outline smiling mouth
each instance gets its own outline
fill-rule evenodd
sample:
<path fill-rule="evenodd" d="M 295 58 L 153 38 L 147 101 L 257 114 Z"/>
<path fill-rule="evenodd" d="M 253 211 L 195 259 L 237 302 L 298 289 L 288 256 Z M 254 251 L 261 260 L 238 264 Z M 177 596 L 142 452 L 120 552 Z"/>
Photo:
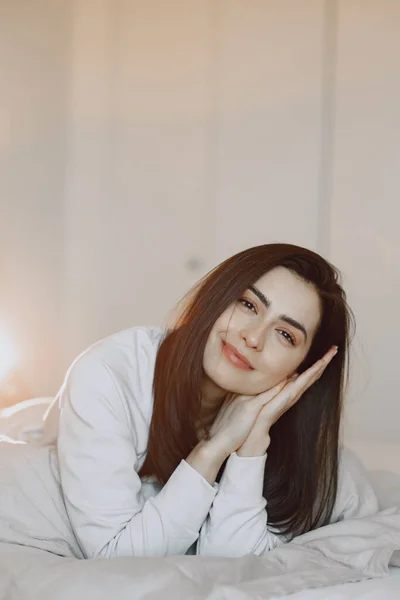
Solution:
<path fill-rule="evenodd" d="M 224 355 L 229 361 L 233 366 L 242 370 L 250 371 L 254 370 L 250 362 L 242 355 L 231 345 L 223 341 L 222 344 L 222 351 Z"/>

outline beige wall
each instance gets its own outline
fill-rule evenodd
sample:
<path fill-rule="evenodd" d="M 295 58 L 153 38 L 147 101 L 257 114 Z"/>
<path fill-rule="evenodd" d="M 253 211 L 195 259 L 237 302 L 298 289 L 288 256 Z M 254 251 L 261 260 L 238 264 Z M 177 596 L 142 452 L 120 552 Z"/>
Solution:
<path fill-rule="evenodd" d="M 66 207 L 67 237 L 66 303 L 67 327 L 66 351 L 69 359 L 94 339 L 130 324 L 162 322 L 168 310 L 197 278 L 229 254 L 250 245 L 281 238 L 316 248 L 318 239 L 320 151 L 322 132 L 322 87 L 324 14 L 319 0 L 295 4 L 290 1 L 252 2 L 251 11 L 243 1 L 174 2 L 104 2 L 98 5 L 76 2 L 72 22 L 71 119 L 68 131 L 69 186 Z"/>
<path fill-rule="evenodd" d="M 0 5 L 0 288 L 0 327 L 3 320 L 14 339 L 22 361 L 21 370 L 28 386 L 36 393 L 47 393 L 54 390 L 62 372 L 61 359 L 63 314 L 62 310 L 64 250 L 65 246 L 66 130 L 69 95 L 70 54 L 70 3 L 63 0 L 44 0 L 32 2 L 1 0 Z"/>
<path fill-rule="evenodd" d="M 351 392 L 348 399 L 351 429 L 354 436 L 384 437 L 388 443 L 400 440 L 400 393 L 397 384 L 400 324 L 400 238 L 399 233 L 400 211 L 400 172 L 399 168 L 400 146 L 400 37 L 397 32 L 400 19 L 400 3 L 390 0 L 343 0 L 339 3 L 335 97 L 334 148 L 332 166 L 332 194 L 330 202 L 330 257 L 344 270 L 349 298 L 357 319 L 357 334 L 354 345 Z"/>
<path fill-rule="evenodd" d="M 169 0 L 38 1 L 4 0 L 0 4 L 1 89 L 0 130 L 1 179 L 0 265 L 4 289 L 0 305 L 20 347 L 22 367 L 35 394 L 53 394 L 69 361 L 88 344 L 109 333 L 131 325 L 161 323 L 177 298 L 204 272 L 230 253 L 253 244 L 278 240 L 292 241 L 321 251 L 342 269 L 358 323 L 347 429 L 354 438 L 397 439 L 400 404 L 395 378 L 400 289 L 399 209 L 397 201 L 400 185 L 397 165 L 400 91 L 399 39 L 394 25 L 400 17 L 400 5 L 389 0 L 296 1 L 292 0 Z"/>

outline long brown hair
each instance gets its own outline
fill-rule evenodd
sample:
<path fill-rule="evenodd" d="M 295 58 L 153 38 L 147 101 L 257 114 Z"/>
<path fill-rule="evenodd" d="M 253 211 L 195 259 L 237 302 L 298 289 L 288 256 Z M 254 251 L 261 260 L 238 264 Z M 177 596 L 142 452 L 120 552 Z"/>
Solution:
<path fill-rule="evenodd" d="M 344 383 L 348 365 L 349 328 L 352 316 L 336 269 L 319 255 L 309 250 L 289 244 L 270 244 L 254 247 L 239 253 L 223 262 L 202 279 L 192 292 L 186 307 L 174 327 L 167 333 L 158 350 L 153 386 L 154 410 L 150 427 L 147 457 L 139 475 L 155 475 L 161 483 L 165 483 L 182 459 L 186 458 L 198 442 L 196 426 L 200 418 L 204 349 L 212 327 L 219 316 L 265 273 L 278 266 L 285 267 L 306 281 L 314 284 L 320 298 L 322 313 L 321 321 L 308 354 L 298 371 L 303 371 L 320 358 L 333 344 L 339 347 L 338 354 L 326 369 L 322 377 L 307 391 L 296 405 L 279 419 L 271 429 L 263 492 L 268 504 L 268 524 L 282 533 L 293 537 L 329 522 L 337 494 L 339 437 Z"/>

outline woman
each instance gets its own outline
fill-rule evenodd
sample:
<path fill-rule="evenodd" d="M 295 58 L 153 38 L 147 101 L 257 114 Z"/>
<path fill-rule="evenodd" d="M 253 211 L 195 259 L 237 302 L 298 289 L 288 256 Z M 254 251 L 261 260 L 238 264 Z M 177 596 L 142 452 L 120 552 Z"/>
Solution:
<path fill-rule="evenodd" d="M 62 491 L 70 521 L 84 557 L 133 555 L 150 556 L 196 552 L 203 555 L 261 555 L 286 540 L 337 519 L 368 515 L 378 510 L 375 496 L 362 470 L 355 461 L 339 452 L 339 431 L 349 331 L 349 309 L 335 269 L 316 253 L 284 243 L 254 247 L 229 258 L 206 276 L 188 298 L 186 308 L 171 331 L 136 328 L 114 335 L 96 344 L 75 361 L 59 394 L 60 413 L 57 442 Z"/>

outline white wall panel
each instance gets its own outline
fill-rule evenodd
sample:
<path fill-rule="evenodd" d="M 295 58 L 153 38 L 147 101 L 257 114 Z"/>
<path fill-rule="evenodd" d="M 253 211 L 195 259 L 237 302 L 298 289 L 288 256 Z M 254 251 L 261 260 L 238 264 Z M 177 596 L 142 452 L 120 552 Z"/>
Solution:
<path fill-rule="evenodd" d="M 73 29 L 71 128 L 69 151 L 70 185 L 67 206 L 66 281 L 67 353 L 70 360 L 81 348 L 101 337 L 122 328 L 142 324 L 161 324 L 176 301 L 207 267 L 208 218 L 205 212 L 207 207 L 210 146 L 210 64 L 211 2 L 175 1 L 106 1 L 95 3 L 75 2 Z M 191 270 L 190 261 L 202 260 L 204 264 Z"/>
<path fill-rule="evenodd" d="M 354 357 L 348 409 L 348 433 L 349 437 L 382 439 L 386 442 L 400 440 L 400 394 L 398 380 L 400 317 L 400 238 L 399 233 L 400 159 L 400 38 L 399 34 L 400 3 L 389 0 L 342 0 L 339 4 L 338 25 L 333 178 L 333 191 L 330 210 L 331 228 L 331 259 L 343 269 L 350 302 L 356 315 L 358 332 L 354 345 Z"/>
<path fill-rule="evenodd" d="M 325 11 L 325 3 L 317 0 L 308 0 L 296 3 L 290 0 L 223 0 L 220 4 L 218 61 L 215 67 L 217 124 L 216 128 L 215 221 L 216 257 L 220 259 L 249 246 L 276 241 L 287 241 L 316 249 L 318 241 L 319 211 L 319 176 L 321 164 L 323 80 Z"/>
<path fill-rule="evenodd" d="M 1 0 L 0 5 L 0 289 L 0 326 L 5 325 L 17 351 L 16 380 L 33 393 L 53 393 L 62 375 L 61 353 L 63 329 L 62 298 L 64 237 L 65 178 L 65 136 L 68 89 L 68 65 L 70 6 L 65 0 L 38 0 L 32 3 L 20 0 Z"/>

